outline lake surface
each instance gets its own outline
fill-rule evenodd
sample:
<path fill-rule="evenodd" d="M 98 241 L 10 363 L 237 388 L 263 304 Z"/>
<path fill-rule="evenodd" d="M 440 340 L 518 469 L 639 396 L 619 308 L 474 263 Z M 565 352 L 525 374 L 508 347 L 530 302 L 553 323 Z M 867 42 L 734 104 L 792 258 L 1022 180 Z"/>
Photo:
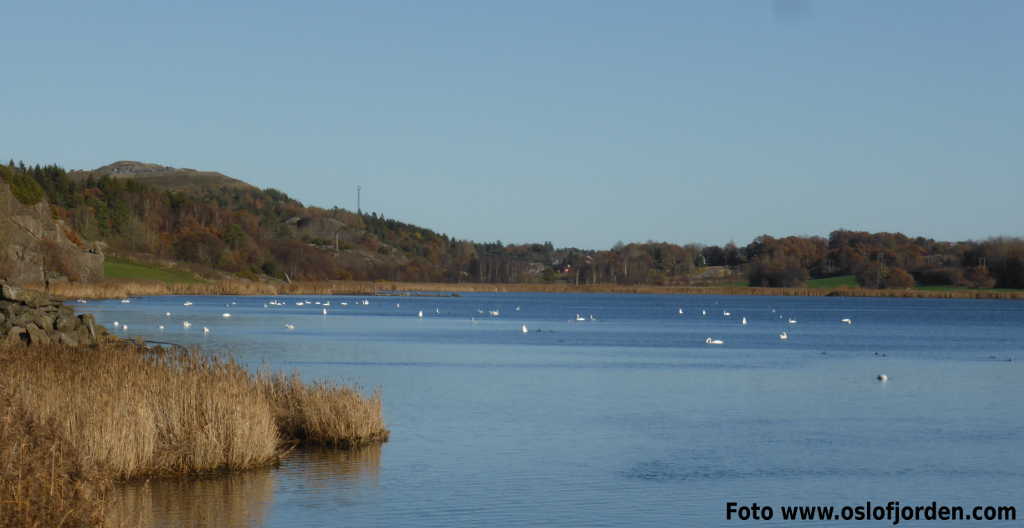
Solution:
<path fill-rule="evenodd" d="M 385 418 L 392 432 L 389 443 L 359 452 L 304 450 L 289 457 L 280 468 L 195 480 L 157 480 L 121 489 L 123 510 L 149 526 L 694 526 L 746 524 L 725 519 L 726 502 L 774 506 L 774 519 L 756 525 L 783 526 L 780 505 L 857 505 L 898 500 L 904 505 L 1013 505 L 1024 518 L 1024 427 L 1022 367 L 1024 360 L 1024 303 L 1007 301 L 720 296 L 517 294 L 466 294 L 458 298 L 374 297 L 322 296 L 236 297 L 157 297 L 76 305 L 113 330 L 113 321 L 128 325 L 128 335 L 228 352 L 249 366 L 299 371 L 305 379 L 324 378 L 383 390 Z M 720 346 L 705 343 L 708 336 L 725 341 Z"/>

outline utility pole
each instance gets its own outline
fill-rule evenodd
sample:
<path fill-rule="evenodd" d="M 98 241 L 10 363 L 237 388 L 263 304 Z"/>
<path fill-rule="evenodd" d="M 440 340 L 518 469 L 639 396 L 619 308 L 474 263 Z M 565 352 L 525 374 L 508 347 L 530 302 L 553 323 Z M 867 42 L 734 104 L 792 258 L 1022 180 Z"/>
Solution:
<path fill-rule="evenodd" d="M 361 185 L 357 185 L 357 212 L 360 216 L 361 214 Z"/>

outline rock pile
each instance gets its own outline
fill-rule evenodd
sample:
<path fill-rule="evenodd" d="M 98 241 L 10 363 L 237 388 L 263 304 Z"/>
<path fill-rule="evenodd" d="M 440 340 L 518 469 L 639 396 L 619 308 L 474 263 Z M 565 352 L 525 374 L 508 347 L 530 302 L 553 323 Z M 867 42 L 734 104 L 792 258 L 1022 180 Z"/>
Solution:
<path fill-rule="evenodd" d="M 42 292 L 1 284 L 0 289 L 0 345 L 59 344 L 73 346 L 88 344 L 95 344 L 108 333 L 102 326 L 97 325 L 91 314 L 76 315 L 72 308 Z"/>

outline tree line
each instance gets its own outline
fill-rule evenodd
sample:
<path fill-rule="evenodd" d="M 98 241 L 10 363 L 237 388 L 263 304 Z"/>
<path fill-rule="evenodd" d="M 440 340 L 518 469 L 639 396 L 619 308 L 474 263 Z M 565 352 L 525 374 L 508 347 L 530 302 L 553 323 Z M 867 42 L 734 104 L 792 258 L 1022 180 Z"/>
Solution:
<path fill-rule="evenodd" d="M 199 270 L 224 272 L 251 278 L 269 276 L 280 279 L 327 280 L 342 279 L 453 282 L 549 282 L 678 285 L 747 280 L 751 286 L 798 287 L 812 279 L 851 275 L 865 288 L 906 288 L 921 284 L 981 288 L 1024 288 L 1024 239 L 1003 237 L 979 241 L 944 242 L 901 234 L 835 230 L 827 238 L 814 236 L 758 237 L 745 246 L 686 244 L 663 242 L 619 243 L 607 250 L 556 248 L 549 242 L 522 244 L 460 240 L 374 213 L 361 214 L 337 208 L 308 207 L 279 191 L 211 185 L 188 191 L 163 190 L 129 178 L 112 178 L 105 174 L 76 173 L 74 177 L 58 165 L 33 166 L 12 162 L 0 167 L 0 176 L 24 203 L 48 200 L 55 215 L 86 240 L 104 242 L 108 252 L 129 257 L 149 257 L 189 263 Z"/>

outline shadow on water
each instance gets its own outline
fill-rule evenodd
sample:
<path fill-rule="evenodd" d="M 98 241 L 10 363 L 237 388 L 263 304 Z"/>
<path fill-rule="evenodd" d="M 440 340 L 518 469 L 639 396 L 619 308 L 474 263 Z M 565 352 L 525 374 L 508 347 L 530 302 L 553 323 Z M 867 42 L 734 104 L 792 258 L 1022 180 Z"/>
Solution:
<path fill-rule="evenodd" d="M 263 525 L 274 507 L 275 489 L 281 486 L 281 480 L 295 480 L 304 482 L 306 488 L 316 493 L 328 490 L 333 493 L 352 487 L 345 484 L 375 486 L 378 480 L 381 455 L 380 445 L 353 451 L 345 451 L 321 449 L 301 449 L 293 452 L 279 467 L 185 478 L 166 478 L 122 484 L 115 489 L 111 503 L 112 526 L 133 526 L 155 528 L 184 526 L 201 527 L 247 527 Z M 291 483 L 284 486 L 294 488 L 296 484 Z"/>

